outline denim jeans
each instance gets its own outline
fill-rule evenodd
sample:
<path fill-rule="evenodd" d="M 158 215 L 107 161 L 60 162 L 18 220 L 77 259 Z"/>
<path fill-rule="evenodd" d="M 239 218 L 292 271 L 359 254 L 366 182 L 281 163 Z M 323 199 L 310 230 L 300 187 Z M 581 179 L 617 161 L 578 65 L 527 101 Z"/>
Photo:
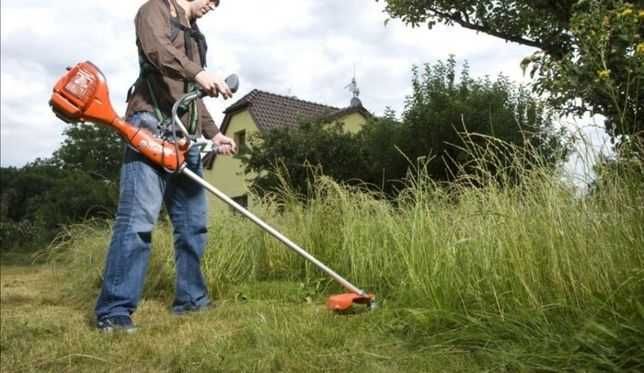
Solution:
<path fill-rule="evenodd" d="M 124 160 L 121 171 L 119 203 L 111 241 L 106 260 L 101 291 L 95 309 L 97 320 L 120 315 L 131 315 L 135 310 L 141 296 L 150 253 L 152 233 L 163 202 L 167 208 L 173 227 L 176 273 L 175 298 L 172 310 L 179 313 L 207 306 L 209 302 L 208 293 L 200 267 L 207 236 L 207 204 L 204 188 L 182 174 L 171 174 L 150 163 L 141 155 L 128 146 L 125 151 Z M 155 116 L 145 111 L 133 115 L 128 119 L 130 123 L 158 133 L 158 122 Z M 195 147 L 186 156 L 187 167 L 197 174 L 202 176 L 202 168 L 199 149 Z"/>

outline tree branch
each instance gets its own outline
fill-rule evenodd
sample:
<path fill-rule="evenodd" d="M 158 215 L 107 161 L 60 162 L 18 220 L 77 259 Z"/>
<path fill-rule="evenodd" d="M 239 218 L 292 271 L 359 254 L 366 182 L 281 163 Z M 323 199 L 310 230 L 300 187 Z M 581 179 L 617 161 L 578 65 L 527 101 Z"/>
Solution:
<path fill-rule="evenodd" d="M 453 14 L 440 11 L 430 7 L 428 10 L 443 18 L 451 20 L 462 27 L 476 31 L 485 33 L 492 36 L 498 37 L 505 40 L 533 47 L 548 51 L 545 45 L 534 40 L 524 38 L 520 36 L 507 34 L 488 28 L 483 25 L 477 24 L 469 21 L 469 16 L 466 15 L 467 20 L 462 19 L 462 14 L 457 13 Z"/>
<path fill-rule="evenodd" d="M 485 33 L 489 35 L 501 38 L 505 40 L 529 46 L 541 49 L 546 51 L 546 47 L 545 45 L 534 40 L 524 38 L 519 36 L 507 34 L 487 28 L 485 26 L 468 22 L 458 19 L 454 19 L 454 21 L 464 28 L 470 29 L 476 31 Z"/>

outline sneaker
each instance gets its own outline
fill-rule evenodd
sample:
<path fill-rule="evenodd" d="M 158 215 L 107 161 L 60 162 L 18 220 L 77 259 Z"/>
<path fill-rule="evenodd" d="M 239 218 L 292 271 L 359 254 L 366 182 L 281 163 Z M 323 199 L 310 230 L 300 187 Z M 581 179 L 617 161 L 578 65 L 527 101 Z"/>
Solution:
<path fill-rule="evenodd" d="M 116 316 L 106 317 L 98 321 L 96 327 L 101 332 L 107 333 L 118 332 L 133 333 L 137 330 L 130 317 L 122 315 L 118 315 Z"/>

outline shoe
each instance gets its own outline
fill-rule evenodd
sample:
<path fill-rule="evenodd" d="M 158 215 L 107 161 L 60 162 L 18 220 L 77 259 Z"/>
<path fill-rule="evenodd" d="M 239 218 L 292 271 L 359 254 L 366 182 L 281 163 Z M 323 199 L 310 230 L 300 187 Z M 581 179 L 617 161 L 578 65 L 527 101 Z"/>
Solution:
<path fill-rule="evenodd" d="M 195 313 L 199 313 L 208 311 L 210 309 L 215 307 L 214 304 L 210 303 L 211 304 L 206 304 L 194 307 L 192 306 L 176 306 L 172 308 L 172 313 L 177 316 L 185 315 Z"/>
<path fill-rule="evenodd" d="M 135 332 L 136 328 L 130 317 L 122 315 L 118 315 L 116 316 L 106 317 L 98 321 L 96 326 L 99 331 L 105 333 L 120 332 L 124 332 L 129 334 Z"/>

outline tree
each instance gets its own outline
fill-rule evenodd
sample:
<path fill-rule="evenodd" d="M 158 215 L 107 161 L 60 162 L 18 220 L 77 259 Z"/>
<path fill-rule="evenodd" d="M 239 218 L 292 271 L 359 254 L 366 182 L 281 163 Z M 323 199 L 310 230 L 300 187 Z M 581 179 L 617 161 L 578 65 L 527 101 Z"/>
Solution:
<path fill-rule="evenodd" d="M 263 194 L 280 191 L 283 183 L 281 177 L 299 196 L 307 196 L 311 190 L 311 185 L 315 172 L 321 172 L 338 180 L 347 182 L 351 180 L 357 181 L 355 170 L 364 169 L 362 157 L 356 156 L 359 150 L 358 144 L 354 141 L 355 135 L 343 131 L 342 123 L 326 124 L 319 122 L 303 123 L 298 128 L 277 128 L 261 134 L 252 140 L 252 144 L 241 157 L 246 167 L 245 172 L 255 174 L 251 187 L 259 194 Z"/>
<path fill-rule="evenodd" d="M 62 226 L 83 221 L 90 218 L 110 218 L 114 216 L 118 198 L 118 191 L 110 181 L 96 179 L 82 170 L 63 170 L 59 177 L 55 179 L 53 185 L 45 192 L 30 198 L 29 204 L 32 208 L 32 220 L 53 232 Z"/>
<path fill-rule="evenodd" d="M 2 189 L 0 194 L 2 203 L 2 219 L 18 222 L 24 220 L 41 223 L 45 225 L 47 229 L 53 229 L 60 225 L 81 221 L 86 218 L 112 216 L 116 208 L 116 203 L 118 196 L 118 190 L 112 181 L 96 178 L 82 170 L 62 169 L 50 160 L 37 160 L 19 169 L 13 168 L 0 168 L 0 177 L 2 184 Z"/>
<path fill-rule="evenodd" d="M 39 206 L 31 201 L 32 199 L 45 193 L 52 188 L 56 182 L 62 175 L 63 171 L 50 160 L 44 160 L 39 158 L 19 169 L 11 167 L 0 169 L 0 177 L 2 188 L 1 192 L 2 208 L 2 218 L 7 220 L 18 221 L 25 219 L 32 220 L 34 217 L 34 212 Z"/>
<path fill-rule="evenodd" d="M 466 64 L 457 80 L 456 61 L 452 56 L 446 61 L 413 69 L 413 94 L 407 98 L 401 122 L 397 121 L 393 112 L 389 112 L 382 118 L 374 118 L 366 123 L 357 135 L 343 132 L 340 125 L 331 126 L 318 123 L 306 123 L 297 128 L 271 130 L 261 134 L 243 158 L 247 171 L 259 175 L 253 179 L 253 186 L 261 192 L 279 190 L 284 181 L 299 194 L 306 195 L 313 182 L 312 167 L 342 183 L 368 185 L 393 197 L 401 188 L 410 169 L 419 166 L 426 167 L 429 176 L 438 181 L 452 181 L 455 177 L 472 172 L 481 161 L 490 161 L 484 166 L 493 176 L 514 161 L 512 150 L 500 145 L 489 160 L 477 152 L 477 146 L 489 149 L 490 142 L 510 144 L 541 160 L 541 164 L 554 165 L 566 155 L 560 134 L 552 128 L 552 121 L 544 105 L 523 88 L 514 86 L 507 78 L 501 76 L 496 80 L 471 78 Z M 277 165 L 286 173 L 285 180 L 274 172 Z"/>
<path fill-rule="evenodd" d="M 589 110 L 605 116 L 607 129 L 614 138 L 624 135 L 640 134 L 640 138 L 644 139 L 644 121 L 642 117 L 644 106 L 641 81 L 644 73 L 644 44 L 642 40 L 644 12 L 627 2 L 619 0 L 481 0 L 385 0 L 387 14 L 415 27 L 425 23 L 430 29 L 438 23 L 456 25 L 521 44 L 538 48 L 539 52 L 523 61 L 524 66 L 533 65 L 532 73 L 539 73 L 535 87 L 538 93 L 549 92 L 549 103 L 564 113 L 582 114 Z"/>
<path fill-rule="evenodd" d="M 64 133 L 66 137 L 60 148 L 48 159 L 37 159 L 19 169 L 10 167 L 0 169 L 0 179 L 2 187 L 0 194 L 2 224 L 0 224 L 0 236 L 3 248 L 42 245 L 55 236 L 61 226 L 82 221 L 89 218 L 104 218 L 114 216 L 118 194 L 118 179 L 123 150 L 123 142 L 111 129 L 90 125 L 77 124 L 67 128 Z"/>
<path fill-rule="evenodd" d="M 524 87 L 516 86 L 501 74 L 494 82 L 487 78 L 472 79 L 466 62 L 457 80 L 455 57 L 450 57 L 447 61 L 424 65 L 422 70 L 417 67 L 413 69 L 413 95 L 407 98 L 401 129 L 399 148 L 412 162 L 424 157 L 428 173 L 434 180 L 451 181 L 456 177 L 474 173 L 477 168 L 484 167 L 492 176 L 515 161 L 516 149 L 523 149 L 524 156 L 538 161 L 540 165 L 555 165 L 566 155 L 566 147 L 563 141 L 562 130 L 555 130 L 551 116 L 543 103 L 531 96 Z"/>
<path fill-rule="evenodd" d="M 113 129 L 102 126 L 84 124 L 83 123 L 70 125 L 65 129 L 64 134 L 66 137 L 60 148 L 54 153 L 52 161 L 59 164 L 63 169 L 74 170 L 82 170 L 96 179 L 107 180 L 114 182 L 118 179 L 123 153 L 123 142 Z"/>
<path fill-rule="evenodd" d="M 406 142 L 403 123 L 396 119 L 396 114 L 392 109 L 387 109 L 383 117 L 373 117 L 365 124 L 357 135 L 356 140 L 360 149 L 355 154 L 364 160 L 360 175 L 353 175 L 368 184 L 390 197 L 394 197 L 402 186 L 402 182 L 410 165 L 401 152 L 399 147 Z"/>
<path fill-rule="evenodd" d="M 568 32 L 569 22 L 576 0 L 561 0 L 557 1 L 543 0 L 526 1 L 508 0 L 386 0 L 386 12 L 394 18 L 399 18 L 404 22 L 412 26 L 416 27 L 425 22 L 430 29 L 439 22 L 449 25 L 459 25 L 465 28 L 484 33 L 517 43 L 541 49 L 552 55 L 561 56 L 569 51 L 572 43 L 571 37 Z"/>
<path fill-rule="evenodd" d="M 82 170 L 63 169 L 50 159 L 45 160 L 39 159 L 19 169 L 13 168 L 0 168 L 0 176 L 2 188 L 0 192 L 1 209 L 0 236 L 3 250 L 15 247 L 41 247 L 57 234 L 61 226 L 82 221 L 89 218 L 104 218 L 113 216 L 116 206 L 118 192 L 114 182 L 93 177 Z"/>
<path fill-rule="evenodd" d="M 634 9 L 632 5 L 619 1 L 599 1 L 592 0 L 580 2 L 570 21 L 570 31 L 574 41 L 570 52 L 558 60 L 539 52 L 524 61 L 523 66 L 532 65 L 532 74 L 539 73 L 535 86 L 539 93 L 549 93 L 549 102 L 562 110 L 564 114 L 575 114 L 580 116 L 588 111 L 606 116 L 605 126 L 608 132 L 620 145 L 627 145 L 637 139 L 644 140 L 644 58 L 644 43 L 641 36 L 644 31 L 644 11 Z"/>

